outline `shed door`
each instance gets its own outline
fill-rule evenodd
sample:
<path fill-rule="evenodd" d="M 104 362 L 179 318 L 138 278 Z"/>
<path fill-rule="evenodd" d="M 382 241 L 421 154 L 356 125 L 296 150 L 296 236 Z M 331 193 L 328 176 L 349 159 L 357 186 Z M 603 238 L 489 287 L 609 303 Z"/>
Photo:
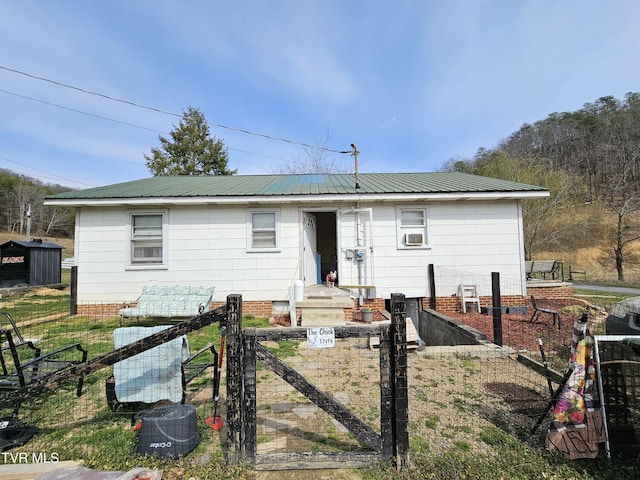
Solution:
<path fill-rule="evenodd" d="M 316 217 L 310 213 L 304 212 L 303 223 L 304 238 L 303 251 L 303 268 L 304 282 L 305 286 L 317 285 L 317 265 L 316 261 L 317 251 L 316 222 Z"/>

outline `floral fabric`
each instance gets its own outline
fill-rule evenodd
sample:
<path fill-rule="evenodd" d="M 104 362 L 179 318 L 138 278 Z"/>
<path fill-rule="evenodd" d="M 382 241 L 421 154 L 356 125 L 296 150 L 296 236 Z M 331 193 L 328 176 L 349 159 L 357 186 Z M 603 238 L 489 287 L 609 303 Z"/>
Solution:
<path fill-rule="evenodd" d="M 606 440 L 601 413 L 597 399 L 594 399 L 595 387 L 595 372 L 593 354 L 594 343 L 587 326 L 585 317 L 575 323 L 573 330 L 573 338 L 569 363 L 572 372 L 562 389 L 554 408 L 553 417 L 546 440 L 547 448 L 554 448 L 561 452 L 568 459 L 584 458 L 594 458 L 598 455 L 600 443 Z"/>

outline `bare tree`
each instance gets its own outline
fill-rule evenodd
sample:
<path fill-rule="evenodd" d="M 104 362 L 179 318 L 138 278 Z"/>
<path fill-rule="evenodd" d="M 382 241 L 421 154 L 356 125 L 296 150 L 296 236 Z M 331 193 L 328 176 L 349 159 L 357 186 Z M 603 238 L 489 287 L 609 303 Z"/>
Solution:
<path fill-rule="evenodd" d="M 640 211 L 640 196 L 637 194 L 630 194 L 626 191 L 620 193 L 619 200 L 606 203 L 607 207 L 616 215 L 616 224 L 615 233 L 613 241 L 613 250 L 618 281 L 624 282 L 624 268 L 626 248 L 633 242 L 640 240 L 640 234 L 639 223 L 636 213 Z"/>
<path fill-rule="evenodd" d="M 278 174 L 302 174 L 309 173 L 313 174 L 320 173 L 347 173 L 353 171 L 352 166 L 345 161 L 344 157 L 338 157 L 334 150 L 327 147 L 331 137 L 329 129 L 327 129 L 324 136 L 316 141 L 316 148 L 304 147 L 305 154 L 305 158 L 301 159 L 299 158 L 293 161 L 284 163 L 279 165 L 273 169 L 273 173 Z"/>
<path fill-rule="evenodd" d="M 72 212 L 68 208 L 50 207 L 44 207 L 42 213 L 40 221 L 41 228 L 43 229 L 44 234 L 48 236 L 53 235 L 58 232 L 67 232 L 72 229 L 74 224 Z"/>
<path fill-rule="evenodd" d="M 623 102 L 611 96 L 602 97 L 574 112 L 553 113 L 543 120 L 523 126 L 500 145 L 498 149 L 516 158 L 532 157 L 545 160 L 552 171 L 562 171 L 572 177 L 572 188 L 584 189 L 583 184 L 587 187 L 581 194 L 585 194 L 584 199 L 604 207 L 601 211 L 608 211 L 614 215 L 610 219 L 614 225 L 609 235 L 603 235 L 601 243 L 611 248 L 619 282 L 624 280 L 624 266 L 627 247 L 630 243 L 639 240 L 637 228 L 640 220 L 640 93 L 628 93 Z M 603 226 L 589 225 L 603 231 Z M 575 196 L 572 192 L 569 198 L 575 201 Z M 533 183 L 544 184 L 543 180 Z"/>
<path fill-rule="evenodd" d="M 32 184 L 24 183 L 19 183 L 13 187 L 9 193 L 9 197 L 11 206 L 11 222 L 9 226 L 10 232 L 22 234 L 26 232 L 27 213 L 33 214 L 32 206 L 42 203 L 42 196 L 39 191 L 38 187 Z"/>
<path fill-rule="evenodd" d="M 550 168 L 548 162 L 534 158 L 512 158 L 504 152 L 481 150 L 476 158 L 477 166 L 475 173 L 485 176 L 547 187 L 551 191 L 548 198 L 524 201 L 522 206 L 524 229 L 524 237 L 525 257 L 530 260 L 535 250 L 541 247 L 557 246 L 562 243 L 563 238 L 570 226 L 561 221 L 562 214 L 572 203 L 572 198 L 579 189 L 574 179 L 562 170 Z"/>

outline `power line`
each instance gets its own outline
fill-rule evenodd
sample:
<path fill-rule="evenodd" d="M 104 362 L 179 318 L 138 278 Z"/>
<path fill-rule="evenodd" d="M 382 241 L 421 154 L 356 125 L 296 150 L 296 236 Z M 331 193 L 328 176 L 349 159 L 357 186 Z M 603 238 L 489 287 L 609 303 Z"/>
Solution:
<path fill-rule="evenodd" d="M 103 120 L 152 132 L 168 136 L 168 132 L 164 132 L 139 125 L 80 110 L 28 96 L 0 89 L 0 92 L 35 102 L 85 115 Z M 36 171 L 53 176 L 47 177 L 40 177 L 55 180 L 62 180 L 92 187 L 96 185 L 87 184 L 63 177 L 41 170 L 29 166 L 25 164 L 10 160 L 5 157 L 0 156 L 0 158 L 8 162 Z M 227 146 L 228 150 L 240 152 L 261 157 L 291 164 L 301 163 L 299 161 L 291 160 L 248 151 Z"/>
<path fill-rule="evenodd" d="M 122 103 L 139 108 L 144 109 L 171 116 L 182 118 L 182 115 L 143 105 L 127 100 L 114 97 L 57 81 L 27 73 L 19 70 L 13 69 L 0 65 L 0 69 L 27 77 L 74 90 L 87 94 L 97 96 L 108 100 Z M 265 134 L 257 133 L 249 130 L 236 128 L 222 124 L 206 122 L 211 126 L 267 139 L 324 151 L 343 154 L 350 153 L 352 151 L 343 151 L 286 139 Z"/>
<path fill-rule="evenodd" d="M 95 185 L 85 183 L 74 180 L 64 177 L 42 170 L 14 161 L 0 155 L 0 160 L 1 160 L 27 168 L 31 170 L 49 175 L 48 177 L 42 177 L 44 178 L 48 178 L 53 180 L 66 181 L 81 185 L 83 185 L 91 187 L 95 187 Z"/>
<path fill-rule="evenodd" d="M 0 92 L 36 102 L 55 107 L 89 116 L 116 123 L 157 133 L 162 134 L 167 134 L 164 132 L 134 124 L 99 115 L 83 111 L 76 109 L 53 103 L 31 97 L 0 89 Z"/>
<path fill-rule="evenodd" d="M 35 102 L 81 114 L 107 121 L 144 130 L 145 130 L 163 135 L 169 135 L 168 132 L 158 130 L 127 122 L 96 114 L 72 108 L 24 95 L 2 89 L 0 89 L 0 92 Z M 227 146 L 228 150 L 236 151 L 275 160 L 291 163 L 291 161 L 279 157 L 275 157 L 239 149 Z"/>

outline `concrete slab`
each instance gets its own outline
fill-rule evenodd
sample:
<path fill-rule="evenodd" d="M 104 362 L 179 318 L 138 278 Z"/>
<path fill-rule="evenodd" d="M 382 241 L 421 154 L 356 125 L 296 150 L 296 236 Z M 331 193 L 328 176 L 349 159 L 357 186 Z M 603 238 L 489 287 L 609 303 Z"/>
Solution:
<path fill-rule="evenodd" d="M 452 355 L 465 356 L 465 355 L 483 358 L 491 357 L 508 356 L 517 353 L 514 349 L 507 347 L 501 347 L 494 344 L 489 343 L 482 345 L 468 345 L 446 346 L 426 346 L 424 349 L 416 351 L 416 355 L 425 357 L 444 356 Z"/>

